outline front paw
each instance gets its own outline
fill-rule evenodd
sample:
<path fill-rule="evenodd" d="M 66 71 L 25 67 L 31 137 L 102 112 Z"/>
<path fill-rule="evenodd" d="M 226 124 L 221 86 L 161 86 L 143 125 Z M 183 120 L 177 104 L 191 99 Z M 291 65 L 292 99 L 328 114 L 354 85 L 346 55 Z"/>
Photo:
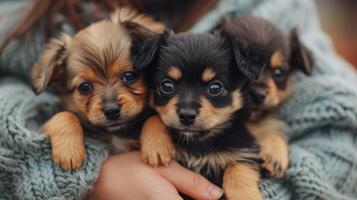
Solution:
<path fill-rule="evenodd" d="M 247 164 L 233 163 L 228 166 L 225 170 L 223 179 L 223 183 L 224 195 L 227 200 L 263 200 L 263 196 L 259 189 L 259 172 Z"/>
<path fill-rule="evenodd" d="M 262 158 L 262 162 L 261 166 L 264 170 L 267 176 L 271 177 L 275 177 L 277 178 L 282 177 L 285 173 L 288 167 L 289 162 L 288 157 L 288 147 L 286 143 L 283 139 L 275 139 L 274 142 L 264 143 L 261 145 L 260 156 L 261 160 Z"/>
<path fill-rule="evenodd" d="M 263 200 L 263 198 L 261 192 L 259 190 L 253 189 L 255 190 L 247 191 L 238 190 L 236 191 L 225 191 L 225 196 L 224 196 L 226 200 Z"/>
<path fill-rule="evenodd" d="M 60 166 L 63 170 L 75 170 L 79 168 L 84 160 L 86 156 L 84 144 L 84 137 L 82 128 L 79 120 L 73 113 L 67 112 L 60 112 L 54 116 L 48 121 L 44 124 L 43 128 L 43 132 L 48 136 L 51 143 L 53 161 Z"/>
<path fill-rule="evenodd" d="M 57 142 L 52 142 L 52 157 L 54 162 L 58 165 L 64 170 L 69 171 L 78 170 L 85 159 L 86 155 L 85 147 L 82 145 L 72 145 L 64 143 L 54 144 Z"/>
<path fill-rule="evenodd" d="M 160 165 L 168 166 L 169 163 L 171 159 L 175 154 L 175 149 L 174 145 L 170 142 L 166 143 L 158 144 L 150 144 L 142 145 L 141 147 L 141 151 L 142 157 L 145 163 L 149 164 L 151 166 L 156 167 Z"/>
<path fill-rule="evenodd" d="M 150 165 L 154 167 L 161 165 L 167 166 L 175 153 L 175 147 L 169 134 L 169 132 L 164 124 L 159 117 L 154 115 L 147 119 L 143 126 L 140 138 L 140 144 L 142 157 L 145 162 Z"/>

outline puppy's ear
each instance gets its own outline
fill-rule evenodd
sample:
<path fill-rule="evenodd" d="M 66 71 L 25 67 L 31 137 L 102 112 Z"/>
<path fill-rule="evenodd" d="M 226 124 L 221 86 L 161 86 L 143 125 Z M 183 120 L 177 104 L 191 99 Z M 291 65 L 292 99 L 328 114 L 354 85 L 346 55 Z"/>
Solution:
<path fill-rule="evenodd" d="M 36 64 L 33 66 L 31 74 L 32 84 L 33 89 L 36 94 L 39 94 L 44 91 L 51 81 L 63 79 L 65 69 L 66 51 L 71 41 L 71 37 L 65 34 L 61 34 L 58 38 L 51 39 L 44 50 Z"/>
<path fill-rule="evenodd" d="M 298 38 L 298 33 L 296 28 L 294 28 L 290 33 L 290 46 L 291 52 L 289 60 L 289 64 L 293 67 L 302 71 L 307 75 L 309 75 L 312 73 L 314 62 L 311 52 L 301 43 L 299 37 Z"/>
<path fill-rule="evenodd" d="M 160 48 L 160 46 L 166 44 L 169 39 L 173 33 L 171 29 L 165 29 L 165 31 L 161 34 L 157 34 L 153 36 L 150 37 L 143 42 L 138 49 L 137 54 L 134 59 L 134 69 L 140 71 L 145 69 L 152 63 L 156 56 Z"/>
<path fill-rule="evenodd" d="M 156 21 L 151 17 L 140 13 L 135 9 L 130 7 L 120 7 L 115 10 L 111 15 L 111 21 L 115 24 L 120 25 L 124 25 L 131 35 L 134 36 L 134 39 L 138 39 L 142 40 L 148 37 L 158 33 L 162 33 L 164 29 L 165 28 L 163 23 Z"/>
<path fill-rule="evenodd" d="M 222 36 L 229 42 L 231 47 L 233 51 L 234 58 L 238 68 L 246 77 L 250 79 L 255 80 L 259 79 L 261 73 L 265 67 L 267 58 L 264 49 L 259 47 L 259 45 L 250 44 L 249 35 L 245 35 L 242 33 L 244 37 L 238 37 L 234 35 L 232 31 L 235 27 L 230 27 L 226 24 L 221 31 Z"/>
<path fill-rule="evenodd" d="M 159 33 L 157 32 L 155 32 L 135 22 L 131 21 L 127 21 L 123 22 L 123 24 L 128 31 L 131 36 L 132 36 L 134 40 L 144 41 L 146 38 L 151 37 Z"/>

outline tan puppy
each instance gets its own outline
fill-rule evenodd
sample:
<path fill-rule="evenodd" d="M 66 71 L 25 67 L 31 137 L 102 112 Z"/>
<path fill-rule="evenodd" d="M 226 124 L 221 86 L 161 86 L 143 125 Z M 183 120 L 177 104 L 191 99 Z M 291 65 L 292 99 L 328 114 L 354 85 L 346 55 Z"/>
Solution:
<path fill-rule="evenodd" d="M 61 98 L 65 110 L 58 113 L 43 125 L 43 131 L 51 140 L 53 161 L 65 170 L 73 170 L 80 167 L 86 156 L 84 144 L 84 131 L 97 134 L 114 133 L 120 137 L 119 142 L 119 150 L 126 150 L 129 145 L 138 138 L 139 132 L 138 128 L 148 115 L 146 111 L 147 91 L 141 75 L 134 71 L 132 62 L 133 44 L 143 39 L 154 32 L 159 33 L 165 27 L 160 23 L 147 16 L 137 13 L 134 9 L 120 8 L 112 15 L 111 19 L 94 23 L 82 30 L 72 37 L 66 34 L 62 34 L 57 38 L 51 40 L 33 68 L 32 77 L 34 90 L 38 95 L 50 84 L 54 85 L 54 90 Z"/>

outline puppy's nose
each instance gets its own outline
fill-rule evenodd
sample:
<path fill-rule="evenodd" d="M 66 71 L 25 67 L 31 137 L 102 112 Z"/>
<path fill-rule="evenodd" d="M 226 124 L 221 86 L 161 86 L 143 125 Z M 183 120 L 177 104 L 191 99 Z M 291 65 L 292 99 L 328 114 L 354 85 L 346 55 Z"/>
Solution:
<path fill-rule="evenodd" d="M 115 120 L 119 118 L 120 117 L 120 113 L 121 109 L 120 106 L 114 103 L 113 104 L 109 104 L 104 107 L 103 112 L 107 119 L 110 120 Z"/>
<path fill-rule="evenodd" d="M 260 105 L 261 104 L 263 104 L 265 100 L 267 93 L 265 89 L 259 88 L 254 88 L 250 90 L 250 94 L 253 102 Z"/>
<path fill-rule="evenodd" d="M 195 121 L 195 119 L 197 115 L 197 111 L 195 109 L 191 108 L 183 108 L 181 109 L 180 109 L 178 113 L 180 121 L 183 125 L 188 126 L 194 123 Z"/>

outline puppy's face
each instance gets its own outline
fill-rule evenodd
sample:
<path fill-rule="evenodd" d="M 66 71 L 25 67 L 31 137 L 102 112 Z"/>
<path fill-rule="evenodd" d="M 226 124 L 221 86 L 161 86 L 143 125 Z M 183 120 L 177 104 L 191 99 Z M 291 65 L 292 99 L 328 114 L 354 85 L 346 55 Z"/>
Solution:
<path fill-rule="evenodd" d="M 282 48 L 272 52 L 265 68 L 258 81 L 252 81 L 250 93 L 253 104 L 253 109 L 257 112 L 261 111 L 270 110 L 278 106 L 282 102 L 284 101 L 290 92 L 291 88 L 291 81 L 293 72 L 288 62 L 288 53 L 287 49 Z"/>
<path fill-rule="evenodd" d="M 270 47 L 266 46 L 266 53 L 268 54 L 268 58 L 266 66 L 258 81 L 252 81 L 252 86 L 250 92 L 252 98 L 254 114 L 264 113 L 266 111 L 272 110 L 284 102 L 291 92 L 292 86 L 295 78 L 294 74 L 299 70 L 303 72 L 307 75 L 311 74 L 313 63 L 313 61 L 309 51 L 301 44 L 298 38 L 297 33 L 293 31 L 291 34 L 290 39 L 282 33 L 280 33 L 280 41 L 272 39 L 277 36 L 272 36 L 270 43 L 274 43 Z M 267 40 L 269 40 L 269 34 L 268 36 Z"/>
<path fill-rule="evenodd" d="M 158 68 L 154 78 L 154 90 L 152 94 L 152 102 L 155 109 L 160 115 L 165 124 L 171 128 L 176 129 L 188 134 L 193 134 L 222 126 L 232 117 L 233 113 L 243 106 L 242 95 L 240 89 L 245 78 L 239 79 L 239 73 L 232 61 L 230 50 L 223 42 L 211 35 L 201 35 L 196 37 L 192 37 L 185 35 L 177 35 L 171 37 L 167 44 L 160 51 Z"/>
<path fill-rule="evenodd" d="M 63 34 L 60 38 L 52 40 L 33 70 L 33 78 L 34 88 L 38 93 L 42 91 L 50 81 L 55 82 L 56 78 L 62 81 L 60 86 L 67 92 L 63 95 L 68 110 L 77 113 L 82 118 L 93 125 L 103 127 L 110 131 L 114 131 L 125 127 L 131 124 L 139 114 L 143 111 L 147 97 L 146 88 L 141 75 L 134 71 L 131 56 L 132 36 L 124 25 L 118 24 L 108 20 L 95 23 L 77 33 L 73 38 Z"/>
<path fill-rule="evenodd" d="M 151 78 L 152 86 L 151 103 L 162 119 L 167 126 L 178 131 L 188 137 L 195 136 L 200 136 L 210 130 L 218 129 L 224 127 L 238 110 L 244 106 L 242 88 L 248 79 L 239 69 L 235 60 L 233 51 L 229 42 L 220 36 L 207 34 L 188 34 L 173 34 L 164 36 L 164 42 L 156 52 L 156 59 L 151 66 L 147 73 Z"/>
<path fill-rule="evenodd" d="M 307 75 L 311 74 L 313 64 L 313 60 L 310 53 L 300 41 L 296 29 L 293 29 L 289 34 L 285 34 L 278 26 L 267 20 L 262 18 L 250 16 L 243 16 L 245 17 L 236 18 L 230 21 L 224 21 L 218 25 L 218 28 L 223 27 L 234 39 L 242 41 L 241 46 L 247 54 L 251 54 L 251 52 L 257 51 L 264 56 L 265 67 L 258 80 L 252 81 L 250 94 L 253 105 L 253 116 L 259 116 L 266 111 L 273 109 L 279 105 L 285 100 L 290 92 L 294 72 L 298 70 L 302 71 Z"/>
<path fill-rule="evenodd" d="M 131 37 L 118 26 L 114 26 L 109 22 L 101 22 L 90 27 L 78 33 L 72 40 L 70 48 L 68 49 L 67 68 L 68 84 L 67 86 L 71 93 L 67 98 L 71 110 L 81 114 L 93 124 L 103 126 L 112 129 L 120 128 L 136 117 L 143 110 L 146 99 L 146 89 L 141 77 L 137 72 L 133 71 L 133 67 L 130 56 Z"/>

